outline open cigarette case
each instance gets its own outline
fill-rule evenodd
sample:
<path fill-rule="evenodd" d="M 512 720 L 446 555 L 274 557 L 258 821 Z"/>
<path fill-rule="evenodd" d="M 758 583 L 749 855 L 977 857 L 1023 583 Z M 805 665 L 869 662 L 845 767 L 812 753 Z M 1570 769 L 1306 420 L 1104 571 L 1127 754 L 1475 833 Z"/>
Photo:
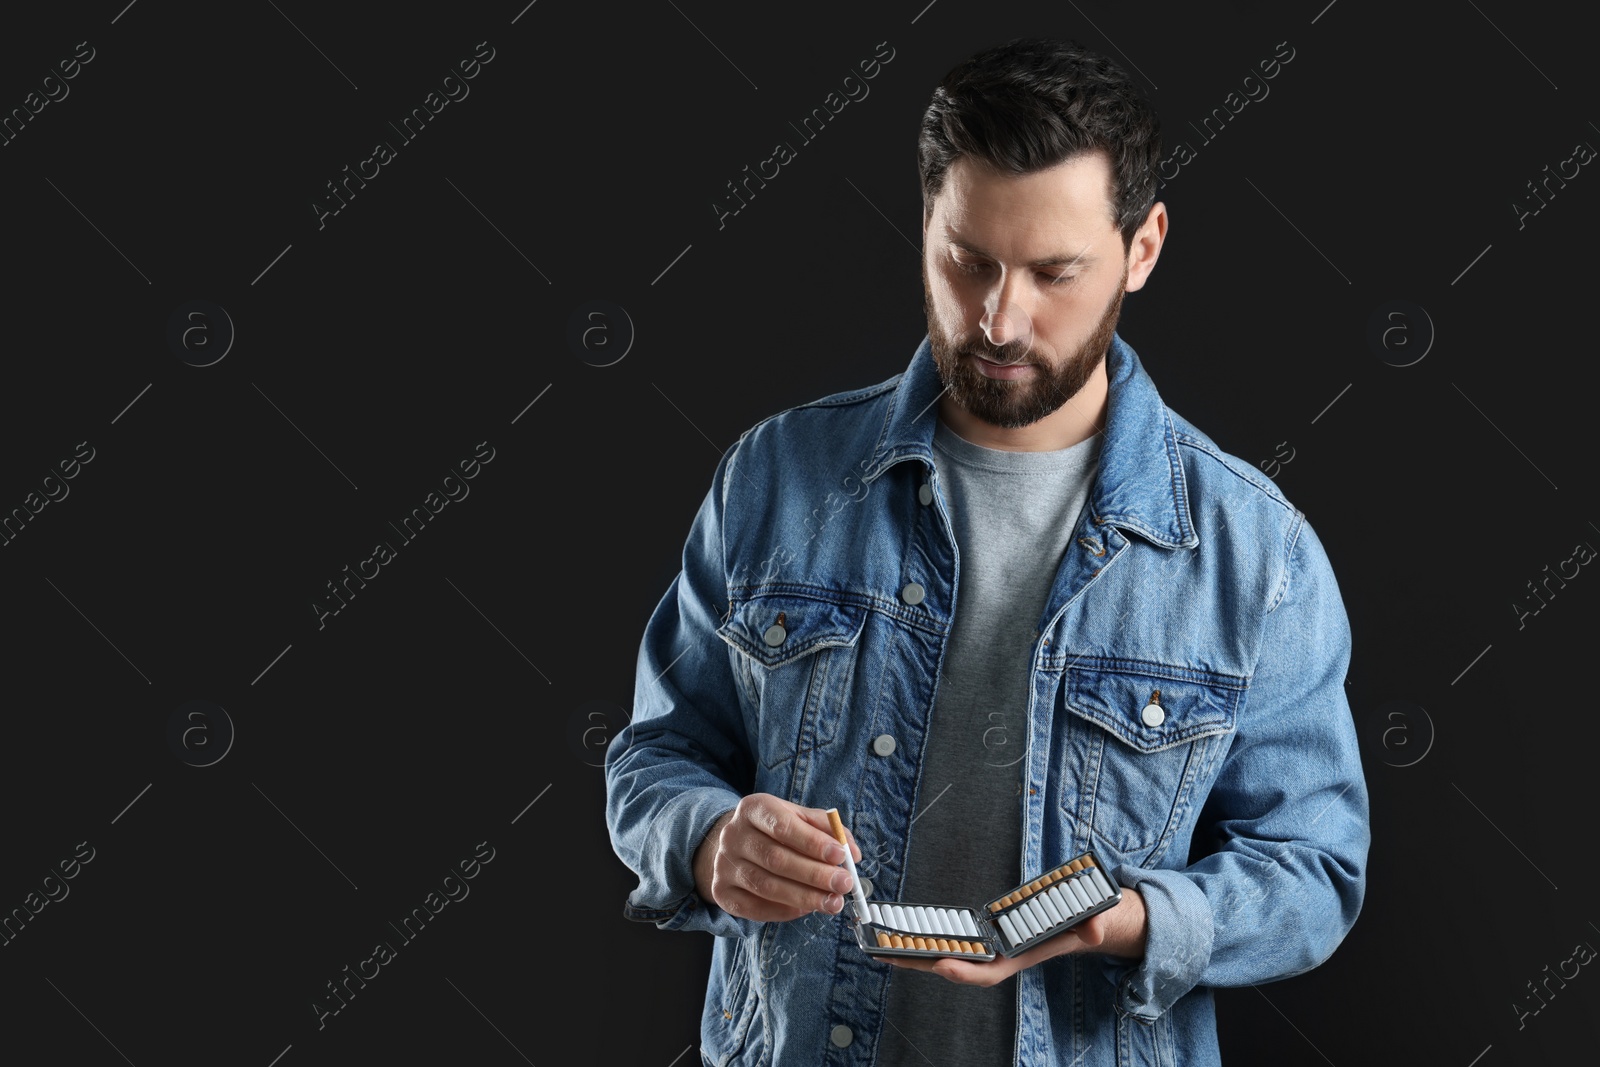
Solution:
<path fill-rule="evenodd" d="M 1090 853 L 1086 853 L 976 908 L 867 902 L 868 915 L 857 915 L 856 938 L 859 946 L 871 956 L 950 957 L 990 960 L 1001 954 L 1010 958 L 1102 911 L 1115 906 L 1121 899 L 1120 887 L 1110 880 Z"/>

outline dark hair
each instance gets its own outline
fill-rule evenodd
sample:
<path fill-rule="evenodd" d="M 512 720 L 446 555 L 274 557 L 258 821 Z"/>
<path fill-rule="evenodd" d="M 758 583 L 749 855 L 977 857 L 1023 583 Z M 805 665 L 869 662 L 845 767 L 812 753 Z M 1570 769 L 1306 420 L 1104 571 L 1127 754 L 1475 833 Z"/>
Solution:
<path fill-rule="evenodd" d="M 1112 171 L 1111 205 L 1126 250 L 1155 200 L 1160 147 L 1159 119 L 1127 73 L 1108 58 L 1070 41 L 1019 38 L 978 53 L 951 70 L 935 90 L 920 127 L 918 154 L 925 216 L 930 210 L 952 162 L 970 154 L 1001 170 L 1021 175 L 1042 170 L 1089 151 L 1104 150 Z"/>

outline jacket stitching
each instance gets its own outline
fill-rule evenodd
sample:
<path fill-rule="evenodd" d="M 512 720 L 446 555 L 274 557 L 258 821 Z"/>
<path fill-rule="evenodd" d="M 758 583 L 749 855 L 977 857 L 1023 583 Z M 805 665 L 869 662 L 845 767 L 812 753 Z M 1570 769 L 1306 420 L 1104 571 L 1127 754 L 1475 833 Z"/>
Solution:
<path fill-rule="evenodd" d="M 1190 515 L 1186 479 L 1176 442 L 1176 429 L 1173 424 L 1170 412 L 1163 403 L 1161 411 L 1165 432 L 1164 444 L 1167 455 L 1175 506 L 1175 518 L 1181 534 L 1181 540 L 1187 542 L 1196 536 Z"/>
<path fill-rule="evenodd" d="M 1218 450 L 1205 441 L 1177 430 L 1176 437 L 1178 442 L 1212 459 L 1225 470 L 1250 485 L 1271 501 L 1291 512 L 1295 510 L 1294 506 L 1274 483 L 1264 484 L 1256 479 L 1252 472 L 1235 465 L 1228 455 Z"/>
<path fill-rule="evenodd" d="M 1286 539 L 1286 549 L 1283 562 L 1281 578 L 1274 595 L 1269 602 L 1266 614 L 1272 614 L 1286 597 L 1290 585 L 1293 563 L 1293 558 L 1300 534 L 1305 524 L 1305 513 L 1296 509 L 1294 521 Z"/>

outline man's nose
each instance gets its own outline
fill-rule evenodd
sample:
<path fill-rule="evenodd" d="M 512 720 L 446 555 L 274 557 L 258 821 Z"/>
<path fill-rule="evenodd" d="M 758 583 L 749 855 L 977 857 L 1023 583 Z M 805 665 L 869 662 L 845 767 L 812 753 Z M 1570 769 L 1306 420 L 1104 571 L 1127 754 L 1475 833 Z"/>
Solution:
<path fill-rule="evenodd" d="M 1021 293 L 1017 278 L 1014 274 L 997 285 L 987 296 L 982 317 L 979 324 L 990 345 L 997 347 L 1017 343 L 1028 344 L 1032 335 L 1032 320 L 1026 296 Z"/>

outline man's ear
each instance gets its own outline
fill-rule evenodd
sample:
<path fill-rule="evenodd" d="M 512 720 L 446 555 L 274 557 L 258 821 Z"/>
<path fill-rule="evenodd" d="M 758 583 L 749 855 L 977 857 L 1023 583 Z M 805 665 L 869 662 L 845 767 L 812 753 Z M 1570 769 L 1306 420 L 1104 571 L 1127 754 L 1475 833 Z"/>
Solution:
<path fill-rule="evenodd" d="M 1134 236 L 1129 249 L 1128 278 L 1125 291 L 1133 292 L 1142 288 L 1154 268 L 1167 233 L 1169 224 L 1169 216 L 1164 204 L 1159 201 L 1153 204 L 1144 222 Z"/>

